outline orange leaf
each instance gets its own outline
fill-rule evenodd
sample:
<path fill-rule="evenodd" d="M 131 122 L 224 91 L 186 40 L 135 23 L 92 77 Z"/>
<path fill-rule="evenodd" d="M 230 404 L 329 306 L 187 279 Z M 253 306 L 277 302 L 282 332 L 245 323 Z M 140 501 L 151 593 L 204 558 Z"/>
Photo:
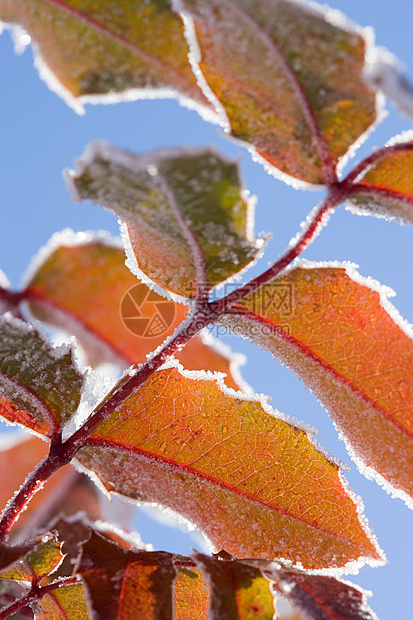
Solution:
<path fill-rule="evenodd" d="M 71 349 L 67 347 L 54 348 L 38 330 L 24 322 L 7 315 L 0 319 L 0 338 L 1 342 L 0 361 L 0 415 L 11 422 L 16 422 L 33 430 L 49 437 L 69 420 L 77 409 L 80 399 L 83 377 L 76 367 Z"/>
<path fill-rule="evenodd" d="M 198 567 L 203 570 L 211 591 L 211 598 L 208 611 L 210 620 L 272 620 L 274 615 L 274 601 L 270 589 L 270 584 L 257 568 L 235 561 L 222 561 L 196 552 L 193 556 Z"/>
<path fill-rule="evenodd" d="M 67 98 L 68 93 L 75 97 L 81 97 L 80 102 L 89 100 L 87 95 L 108 95 L 113 102 L 115 93 L 127 93 L 125 98 L 132 99 L 145 96 L 145 90 L 158 91 L 160 96 L 182 96 L 184 101 L 190 99 L 206 108 L 203 113 L 213 114 L 209 103 L 203 95 L 191 70 L 188 60 L 188 47 L 183 34 L 183 26 L 178 15 L 174 14 L 166 0 L 150 0 L 130 2 L 126 0 L 117 0 L 116 7 L 108 0 L 101 0 L 97 3 L 74 0 L 26 0 L 22 2 L 0 0 L 0 16 L 4 21 L 21 24 L 29 33 L 38 46 L 42 59 L 56 76 L 58 83 L 53 83 L 54 90 L 60 86 L 60 93 Z M 69 101 L 81 112 L 82 106 L 70 97 Z"/>
<path fill-rule="evenodd" d="M 86 352 L 90 363 L 95 366 L 105 361 L 114 361 L 123 367 L 145 362 L 147 354 L 156 349 L 180 324 L 186 318 L 188 307 L 168 300 L 151 291 L 135 277 L 125 265 L 124 249 L 105 239 L 90 239 L 82 243 L 77 236 L 71 238 L 66 234 L 61 239 L 62 245 L 55 248 L 37 269 L 23 293 L 30 306 L 30 311 L 37 319 L 58 327 L 75 335 Z M 200 336 L 195 336 L 176 356 L 187 369 L 194 370 L 216 370 L 227 374 L 226 384 L 236 390 L 240 387 L 232 374 L 232 368 L 236 364 L 230 357 L 220 353 Z M 146 321 L 145 325 L 137 324 L 135 319 L 128 316 L 142 312 Z M 158 330 L 151 329 L 157 317 L 165 317 Z M 144 301 L 150 296 L 152 301 Z M 132 304 L 132 313 L 128 308 Z"/>
<path fill-rule="evenodd" d="M 93 618 L 109 620 L 132 620 L 139 611 L 139 617 L 148 620 L 173 620 L 172 597 L 172 589 L 175 572 L 170 554 L 163 552 L 130 552 L 109 541 L 96 532 L 92 532 L 90 539 L 83 547 L 82 557 L 78 569 L 86 588 Z"/>
<path fill-rule="evenodd" d="M 226 113 L 232 135 L 253 146 L 253 153 L 260 155 L 266 163 L 299 180 L 317 184 L 332 181 L 331 173 L 338 161 L 375 120 L 375 98 L 362 79 L 366 43 L 359 32 L 352 30 L 323 9 L 285 0 L 270 2 L 266 0 L 209 0 L 180 0 L 179 4 L 190 23 L 187 32 L 188 38 L 192 39 L 192 20 L 200 52 L 199 66 L 209 86 Z"/>
<path fill-rule="evenodd" d="M 411 466 L 413 458 L 413 384 L 411 370 L 413 366 L 413 343 L 409 333 L 390 306 L 385 295 L 360 282 L 360 277 L 347 272 L 344 268 L 305 268 L 299 267 L 245 298 L 242 304 L 223 317 L 224 323 L 242 333 L 294 370 L 319 399 L 344 435 L 351 454 L 364 464 L 363 471 L 369 477 L 374 470 L 379 474 L 378 481 L 387 480 L 398 495 L 405 498 L 413 495 L 413 470 Z M 291 290 L 293 305 L 280 305 L 280 291 Z M 238 311 L 241 315 L 231 314 Z"/>
<path fill-rule="evenodd" d="M 92 617 L 89 615 L 82 584 L 75 584 L 59 588 L 44 596 L 36 602 L 35 611 L 35 620 L 87 620 Z"/>
<path fill-rule="evenodd" d="M 390 142 L 388 148 L 381 151 L 382 157 L 378 158 L 374 163 L 366 168 L 362 176 L 353 187 L 353 194 L 346 204 L 350 210 L 364 215 L 369 214 L 388 219 L 395 219 L 403 224 L 413 223 L 413 176 L 411 172 L 413 165 L 413 142 L 403 143 L 399 141 L 405 137 L 403 134 Z M 374 153 L 372 158 L 377 157 Z"/>
<path fill-rule="evenodd" d="M 207 583 L 204 579 L 202 573 L 193 566 L 183 567 L 176 566 L 176 575 L 174 587 L 174 611 L 176 620 L 209 620 L 208 615 L 209 589 Z"/>
<path fill-rule="evenodd" d="M 58 470 L 48 481 L 42 491 L 35 495 L 25 511 L 23 511 L 11 531 L 11 540 L 20 540 L 31 536 L 42 528 L 46 527 L 51 518 L 59 513 L 68 515 L 73 514 L 81 510 L 86 512 L 89 519 L 96 519 L 101 518 L 95 488 L 85 476 L 76 472 L 72 465 L 66 465 Z M 4 435 L 2 443 L 6 445 L 0 452 L 0 510 L 2 510 L 18 488 L 22 485 L 26 477 L 34 468 L 48 454 L 48 444 L 33 435 L 26 435 L 22 434 L 7 446 L 7 439 Z"/>
<path fill-rule="evenodd" d="M 283 558 L 314 568 L 340 566 L 363 557 L 376 562 L 381 555 L 360 524 L 356 505 L 348 495 L 341 481 L 339 468 L 316 450 L 305 432 L 268 413 L 260 402 L 233 397 L 221 391 L 215 381 L 203 379 L 192 373 L 183 375 L 176 369 L 164 369 L 155 373 L 93 432 L 77 456 L 82 465 L 94 471 L 108 491 L 115 491 L 140 501 L 155 502 L 170 508 L 198 526 L 218 550 L 223 548 L 236 557 Z"/>

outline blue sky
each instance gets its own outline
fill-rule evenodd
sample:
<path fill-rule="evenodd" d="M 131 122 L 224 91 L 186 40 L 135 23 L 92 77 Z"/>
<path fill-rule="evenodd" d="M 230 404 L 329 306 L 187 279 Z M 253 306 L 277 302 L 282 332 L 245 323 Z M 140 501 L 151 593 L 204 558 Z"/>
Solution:
<path fill-rule="evenodd" d="M 284 249 L 306 215 L 322 196 L 315 192 L 296 191 L 271 177 L 260 166 L 252 161 L 247 151 L 223 138 L 215 127 L 202 121 L 195 112 L 188 111 L 173 101 L 141 101 L 110 106 L 88 106 L 86 116 L 78 116 L 40 80 L 34 68 L 30 48 L 21 56 L 15 56 L 8 32 L 0 38 L 0 133 L 1 137 L 0 166 L 1 208 L 2 226 L 0 230 L 0 265 L 15 287 L 19 287 L 21 277 L 34 254 L 54 233 L 68 226 L 76 230 L 103 228 L 117 234 L 118 226 L 115 217 L 88 203 L 72 204 L 62 179 L 62 170 L 82 153 L 87 143 L 96 139 L 105 139 L 117 146 L 142 154 L 156 148 L 189 144 L 205 146 L 213 144 L 233 158 L 240 158 L 245 186 L 258 197 L 256 212 L 256 232 L 267 231 L 274 235 L 261 266 L 261 270 Z M 239 339 L 231 338 L 229 342 L 234 350 L 245 352 L 250 361 L 242 373 L 256 391 L 272 395 L 274 407 L 320 429 L 318 440 L 327 449 L 352 467 L 346 476 L 352 488 L 363 497 L 367 517 L 388 557 L 389 565 L 375 569 L 365 567 L 353 581 L 374 591 L 372 606 L 382 620 L 392 620 L 397 617 L 413 618 L 413 606 L 411 586 L 412 527 L 413 513 L 399 500 L 393 500 L 374 483 L 363 478 L 352 464 L 328 417 L 311 394 L 285 369 L 263 352 Z M 393 302 L 403 316 L 413 323 L 413 287 L 410 267 L 413 263 L 413 229 L 373 218 L 357 217 L 340 208 L 320 236 L 303 256 L 312 260 L 347 260 L 358 263 L 360 274 L 373 277 L 398 292 Z M 340 9 L 360 25 L 371 25 L 375 28 L 377 43 L 388 48 L 406 64 L 408 76 L 413 80 L 413 62 L 411 28 L 413 21 L 413 4 L 407 0 L 384 1 L 378 0 L 337 0 L 332 7 Z M 187 552 L 195 543 L 175 529 L 159 529 L 142 512 L 136 521 L 144 540 L 166 550 Z M 389 115 L 358 153 L 356 159 L 411 125 L 389 105 Z"/>

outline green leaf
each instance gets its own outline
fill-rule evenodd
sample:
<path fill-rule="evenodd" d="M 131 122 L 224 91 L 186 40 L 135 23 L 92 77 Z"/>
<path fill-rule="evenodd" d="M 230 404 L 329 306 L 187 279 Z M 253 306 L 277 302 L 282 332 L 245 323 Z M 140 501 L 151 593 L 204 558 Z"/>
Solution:
<path fill-rule="evenodd" d="M 94 143 L 77 163 L 76 171 L 69 172 L 67 176 L 72 195 L 79 200 L 91 199 L 117 214 L 125 223 L 130 245 L 128 267 L 142 279 L 151 281 L 160 287 L 185 298 L 192 297 L 203 289 L 208 289 L 236 275 L 255 259 L 263 241 L 252 238 L 251 224 L 248 212 L 250 205 L 241 189 L 237 165 L 228 161 L 211 150 L 181 150 L 161 152 L 152 156 L 138 157 L 126 152 L 117 150 L 102 143 Z"/>
<path fill-rule="evenodd" d="M 184 102 L 192 101 L 204 107 L 204 113 L 213 114 L 211 107 L 198 86 L 188 61 L 188 47 L 183 32 L 183 26 L 179 16 L 173 13 L 167 0 L 117 0 L 115 4 L 109 0 L 102 0 L 96 3 L 89 0 L 27 0 L 15 2 L 0 0 L 0 17 L 6 22 L 19 23 L 28 31 L 38 47 L 42 59 L 58 79 L 52 83 L 52 88 L 67 98 L 69 92 L 73 97 L 81 97 L 81 102 L 90 100 L 87 95 L 108 95 L 110 101 L 116 101 L 116 93 L 124 94 L 125 99 L 135 99 L 153 95 L 181 97 Z M 81 112 L 82 106 L 70 97 L 69 102 Z"/>
<path fill-rule="evenodd" d="M 44 577 L 55 571 L 62 562 L 63 556 L 60 549 L 60 544 L 50 535 L 45 535 L 38 543 L 36 548 L 28 553 L 23 560 L 19 560 L 17 563 L 0 573 L 0 579 L 14 580 L 26 582 L 39 581 Z"/>
<path fill-rule="evenodd" d="M 353 187 L 351 197 L 346 203 L 349 210 L 364 215 L 370 215 L 398 221 L 402 224 L 413 223 L 413 142 L 400 142 L 405 138 L 412 136 L 411 132 L 407 132 L 389 142 L 389 146 L 381 151 L 381 158 L 375 154 L 371 157 L 375 159 L 371 165 L 367 166 Z"/>
<path fill-rule="evenodd" d="M 3 570 L 7 568 L 12 564 L 24 558 L 36 545 L 36 541 L 30 541 L 19 545 L 11 546 L 0 541 L 0 570 Z"/>
<path fill-rule="evenodd" d="M 263 158 L 264 162 L 295 179 L 309 183 L 324 184 L 334 180 L 333 170 L 340 159 L 376 119 L 375 96 L 368 88 L 362 78 L 366 47 L 362 33 L 319 6 L 283 0 L 272 2 L 265 0 L 180 0 L 179 4 L 186 16 L 188 25 L 187 34 L 191 40 L 193 27 L 200 51 L 199 67 L 227 117 L 231 135 L 253 146 L 252 153 Z"/>
<path fill-rule="evenodd" d="M 79 405 L 83 379 L 74 362 L 72 351 L 66 346 L 54 349 L 37 329 L 19 320 L 5 317 L 0 320 L 0 414 L 10 422 L 16 422 L 49 437 L 71 418 Z"/>
<path fill-rule="evenodd" d="M 306 432 L 271 414 L 261 402 L 234 397 L 221 390 L 215 381 L 200 378 L 196 373 L 181 374 L 176 368 L 158 370 L 98 427 L 76 455 L 80 463 L 95 473 L 108 491 L 115 491 L 137 500 L 161 504 L 180 514 L 199 527 L 217 549 L 225 549 L 235 557 L 284 558 L 309 568 L 340 567 L 361 557 L 373 562 L 381 560 L 380 552 L 368 536 L 360 521 L 357 507 L 344 488 L 338 466 L 330 461 L 313 446 Z"/>
<path fill-rule="evenodd" d="M 74 584 L 59 588 L 44 596 L 38 601 L 33 606 L 35 620 L 87 620 L 92 617 L 89 613 L 85 597 L 84 588 L 82 584 Z"/>
<path fill-rule="evenodd" d="M 274 615 L 274 604 L 273 597 L 270 591 L 270 585 L 267 579 L 263 577 L 258 569 L 236 561 L 223 561 L 195 552 L 194 557 L 198 567 L 202 569 L 211 591 L 208 618 L 212 620 L 272 620 Z"/>
<path fill-rule="evenodd" d="M 295 371 L 328 411 L 343 435 L 352 456 L 361 467 L 362 474 L 378 479 L 379 484 L 391 485 L 391 491 L 404 499 L 412 506 L 413 488 L 413 470 L 411 466 L 413 455 L 413 382 L 412 378 L 413 358 L 412 330 L 401 319 L 386 297 L 386 291 L 363 279 L 351 268 L 316 267 L 297 267 L 284 276 L 262 287 L 248 296 L 221 319 L 226 326 L 249 338 Z"/>

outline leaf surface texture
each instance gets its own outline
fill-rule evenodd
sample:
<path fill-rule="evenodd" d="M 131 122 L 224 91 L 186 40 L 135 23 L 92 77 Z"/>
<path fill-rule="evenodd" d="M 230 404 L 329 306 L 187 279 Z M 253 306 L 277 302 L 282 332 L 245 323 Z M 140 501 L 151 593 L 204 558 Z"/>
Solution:
<path fill-rule="evenodd" d="M 73 358 L 72 351 L 66 347 L 54 349 L 36 329 L 16 319 L 2 318 L 0 322 L 0 414 L 10 422 L 16 422 L 49 437 L 70 419 L 79 406 L 81 389 L 83 384 L 83 376 L 76 367 Z"/>
<path fill-rule="evenodd" d="M 365 215 L 369 214 L 390 219 L 395 219 L 404 224 L 413 222 L 413 176 L 411 172 L 413 164 L 413 141 L 405 144 L 405 149 L 393 151 L 389 148 L 389 153 L 367 168 L 364 174 L 357 182 L 354 188 L 354 193 L 347 204 L 353 209 Z"/>
<path fill-rule="evenodd" d="M 224 393 L 213 380 L 184 376 L 175 368 L 156 372 L 93 432 L 85 447 L 76 455 L 81 464 L 96 473 L 107 490 L 118 492 L 140 501 L 155 502 L 170 508 L 198 526 L 218 550 L 223 548 L 236 557 L 282 558 L 301 563 L 306 567 L 341 566 L 360 557 L 379 559 L 380 555 L 360 523 L 356 506 L 343 487 L 338 467 L 315 449 L 305 432 L 266 412 L 260 402 L 239 399 Z"/>
<path fill-rule="evenodd" d="M 375 471 L 404 497 L 413 495 L 413 477 L 411 465 L 413 457 L 413 385 L 411 371 L 413 364 L 413 344 L 409 330 L 396 315 L 385 296 L 352 276 L 343 268 L 305 268 L 297 267 L 285 276 L 265 286 L 245 298 L 239 306 L 223 317 L 223 323 L 238 330 L 293 369 L 319 399 L 343 434 L 352 455 L 370 468 L 367 473 Z M 290 306 L 280 305 L 280 292 L 283 288 L 290 291 L 292 302 Z"/>
<path fill-rule="evenodd" d="M 203 288 L 208 290 L 238 273 L 254 260 L 262 243 L 254 239 L 250 230 L 249 204 L 241 188 L 237 165 L 226 160 L 212 150 L 182 150 L 161 152 L 157 155 L 138 157 L 124 151 L 120 151 L 101 143 L 94 143 L 77 163 L 76 170 L 67 174 L 72 193 L 80 199 L 90 199 L 116 213 L 125 223 L 130 244 L 129 267 L 142 279 L 142 273 L 158 286 L 184 298 L 192 298 Z"/>
<path fill-rule="evenodd" d="M 114 361 L 122 367 L 146 362 L 146 356 L 155 349 L 186 319 L 188 307 L 165 299 L 139 282 L 126 266 L 124 250 L 107 242 L 96 240 L 57 247 L 38 268 L 23 293 L 35 318 L 64 330 L 76 336 L 87 355 L 89 363 L 95 366 L 105 361 Z M 235 363 L 230 356 L 219 352 L 200 335 L 195 335 L 175 357 L 189 370 L 209 370 L 227 373 L 226 384 L 237 391 L 240 387 L 232 370 Z M 158 329 L 150 330 L 158 324 Z"/>
<path fill-rule="evenodd" d="M 310 183 L 322 184 L 326 182 L 330 170 L 375 120 L 375 96 L 367 87 L 362 78 L 366 43 L 360 34 L 335 23 L 330 14 L 322 12 L 318 7 L 285 0 L 213 0 L 206 3 L 202 0 L 181 0 L 179 4 L 188 18 L 192 20 L 200 53 L 199 67 L 229 120 L 231 135 L 254 146 L 254 152 L 264 158 L 265 162 L 296 179 Z"/>
<path fill-rule="evenodd" d="M 97 3 L 90 0 L 28 0 L 20 3 L 9 0 L 0 0 L 0 16 L 5 21 L 21 24 L 29 33 L 38 46 L 42 58 L 61 84 L 74 96 L 115 94 L 139 90 L 140 97 L 155 91 L 159 95 L 182 96 L 204 106 L 210 107 L 198 86 L 188 61 L 188 48 L 179 16 L 173 13 L 167 0 L 123 0 L 119 1 L 103 0 Z"/>

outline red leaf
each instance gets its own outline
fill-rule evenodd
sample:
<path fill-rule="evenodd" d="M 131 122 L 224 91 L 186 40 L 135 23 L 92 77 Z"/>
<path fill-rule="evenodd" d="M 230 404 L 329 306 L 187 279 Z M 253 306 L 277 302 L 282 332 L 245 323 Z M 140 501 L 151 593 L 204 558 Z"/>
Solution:
<path fill-rule="evenodd" d="M 282 592 L 304 616 L 308 620 L 378 620 L 367 604 L 366 599 L 370 594 L 350 583 L 336 578 L 280 568 L 271 568 L 262 572 L 269 578 L 273 580 L 276 591 Z"/>
<path fill-rule="evenodd" d="M 360 278 L 347 273 L 343 268 L 316 268 L 297 268 L 245 298 L 242 303 L 223 318 L 224 323 L 242 333 L 294 370 L 327 409 L 343 434 L 352 455 L 364 464 L 363 472 L 370 476 L 373 470 L 379 474 L 378 480 L 386 479 L 400 497 L 413 496 L 413 470 L 411 466 L 413 458 L 413 384 L 411 370 L 413 366 L 413 345 L 410 333 L 390 307 L 385 295 L 360 282 Z M 280 303 L 281 292 L 290 291 L 290 303 Z"/>
<path fill-rule="evenodd" d="M 139 618 L 147 620 L 173 620 L 172 589 L 175 572 L 170 554 L 162 552 L 129 552 L 110 542 L 98 533 L 93 532 L 90 539 L 83 547 L 82 558 L 78 568 L 86 587 L 94 620 L 131 620 L 139 610 Z"/>

